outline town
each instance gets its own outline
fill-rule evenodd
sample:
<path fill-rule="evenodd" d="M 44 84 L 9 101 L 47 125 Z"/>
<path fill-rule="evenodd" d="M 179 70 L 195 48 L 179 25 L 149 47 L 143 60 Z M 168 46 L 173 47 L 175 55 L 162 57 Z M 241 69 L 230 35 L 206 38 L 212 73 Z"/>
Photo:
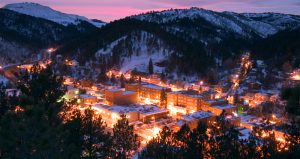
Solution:
<path fill-rule="evenodd" d="M 0 0 L 0 158 L 15 159 L 168 159 L 300 159 L 300 3 L 296 0 L 281 1 L 277 0 L 260 1 L 254 0 L 241 1 L 227 0 L 190 0 L 186 1 L 172 0 L 132 0 L 128 1 L 114 0 L 56 1 L 34 0 L 23 2 L 19 0 Z"/>
<path fill-rule="evenodd" d="M 227 121 L 238 128 L 239 132 L 239 138 L 243 139 L 248 138 L 253 128 L 267 123 L 271 123 L 277 141 L 285 143 L 284 134 L 280 129 L 280 125 L 287 121 L 283 109 L 284 102 L 280 100 L 280 90 L 277 88 L 267 90 L 262 88 L 262 84 L 255 78 L 256 70 L 264 67 L 263 61 L 258 61 L 254 69 L 250 53 L 246 53 L 240 57 L 239 65 L 232 72 L 227 79 L 221 80 L 216 84 L 212 85 L 206 83 L 200 79 L 192 83 L 181 81 L 171 82 L 167 79 L 163 79 L 160 73 L 147 74 L 139 74 L 131 72 L 123 73 L 116 69 L 107 71 L 108 82 L 101 83 L 86 79 L 78 79 L 68 76 L 64 76 L 64 84 L 67 88 L 67 92 L 63 97 L 64 100 L 69 101 L 76 100 L 73 108 L 83 111 L 88 108 L 95 110 L 102 118 L 110 129 L 117 123 L 121 115 L 125 115 L 130 124 L 134 126 L 134 131 L 139 137 L 141 143 L 141 147 L 145 146 L 151 139 L 155 138 L 165 126 L 176 132 L 180 129 L 182 125 L 186 124 L 192 129 L 196 128 L 199 122 L 210 123 L 215 122 L 217 116 L 225 112 Z M 300 70 L 296 70 L 288 74 L 287 78 L 279 77 L 284 80 L 286 85 L 295 85 L 300 84 Z M 34 64 L 28 64 L 17 65 L 6 71 L 2 71 L 4 75 L 11 75 L 11 71 L 15 72 L 22 71 L 29 71 Z M 39 57 L 39 65 L 46 67 L 50 64 L 54 49 L 49 48 L 43 58 Z M 65 65 L 69 67 L 77 68 L 78 62 L 75 60 L 60 60 Z M 12 88 L 8 88 L 6 93 L 11 95 L 19 90 Z M 55 55 L 55 60 L 62 57 L 59 55 Z M 262 138 L 267 134 L 260 134 Z M 282 103 L 275 105 L 271 103 Z M 11 80 L 15 80 L 10 76 Z"/>

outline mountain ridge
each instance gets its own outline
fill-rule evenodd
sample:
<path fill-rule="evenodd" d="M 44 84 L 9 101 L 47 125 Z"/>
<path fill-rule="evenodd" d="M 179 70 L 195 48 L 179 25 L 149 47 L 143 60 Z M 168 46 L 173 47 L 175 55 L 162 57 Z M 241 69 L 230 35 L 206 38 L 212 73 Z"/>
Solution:
<path fill-rule="evenodd" d="M 76 25 L 81 21 L 85 21 L 97 27 L 100 27 L 106 24 L 102 21 L 99 21 L 91 20 L 85 17 L 73 14 L 69 14 L 63 13 L 59 11 L 54 10 L 50 7 L 41 5 L 37 3 L 25 2 L 22 3 L 18 3 L 8 4 L 3 7 L 5 9 L 11 10 L 19 13 L 28 15 L 40 18 L 43 18 L 57 23 L 66 26 L 71 24 Z"/>
<path fill-rule="evenodd" d="M 252 51 L 255 58 L 267 57 L 266 61 L 273 58 L 273 56 L 264 56 L 272 53 L 279 46 L 275 44 L 271 50 L 274 39 L 278 39 L 274 42 L 281 41 L 275 35 L 285 32 L 286 44 L 285 48 L 281 48 L 281 52 L 276 52 L 277 61 L 279 56 L 288 52 L 288 48 L 289 40 L 294 40 L 288 35 L 300 27 L 300 16 L 295 15 L 272 13 L 249 13 L 217 12 L 196 8 L 190 9 L 174 9 L 157 12 L 150 12 L 131 16 L 108 23 L 100 28 L 90 27 L 90 23 L 83 21 L 85 26 L 71 24 L 67 26 L 57 24 L 63 29 L 72 28 L 76 30 L 67 35 L 73 37 L 62 41 L 57 51 L 57 53 L 76 60 L 83 66 L 87 63 L 93 62 L 98 63 L 105 62 L 99 65 L 106 65 L 107 68 L 118 67 L 122 70 L 126 71 L 141 67 L 136 65 L 133 60 L 137 59 L 145 66 L 152 55 L 159 55 L 160 57 L 154 60 L 154 63 L 161 63 L 157 70 L 169 72 L 178 72 L 188 74 L 199 73 L 203 73 L 211 68 L 222 67 L 224 61 L 230 58 L 234 58 L 246 51 Z M 88 34 L 77 34 L 77 31 L 87 30 Z M 268 45 L 268 49 L 262 49 L 263 45 L 257 45 L 260 43 Z M 48 22 L 44 21 L 35 25 L 41 25 Z M 297 41 L 293 42 L 293 47 L 297 46 Z M 165 57 L 161 57 L 164 53 L 162 52 L 168 52 Z M 127 64 L 133 67 L 122 67 Z M 13 26 L 5 26 L 14 28 L 14 23 Z M 147 59 L 142 62 L 142 58 Z M 138 40 L 145 39 L 142 41 Z"/>

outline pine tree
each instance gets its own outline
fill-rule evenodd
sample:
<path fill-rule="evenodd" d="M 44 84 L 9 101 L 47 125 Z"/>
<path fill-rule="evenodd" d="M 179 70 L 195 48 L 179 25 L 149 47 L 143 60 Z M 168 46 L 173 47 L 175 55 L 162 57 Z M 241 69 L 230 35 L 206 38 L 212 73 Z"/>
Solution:
<path fill-rule="evenodd" d="M 0 83 L 0 120 L 1 118 L 9 109 L 9 107 L 6 94 L 5 91 L 4 84 L 2 83 Z"/>
<path fill-rule="evenodd" d="M 19 87 L 22 92 L 22 96 L 20 96 L 20 107 L 24 110 L 20 111 L 11 111 L 3 116 L 0 122 L 0 151 L 3 152 L 1 157 L 8 158 L 59 158 L 62 154 L 68 150 L 63 147 L 64 137 L 63 138 L 64 132 L 62 128 L 63 120 L 59 114 L 62 110 L 64 104 L 58 101 L 64 93 L 65 89 L 62 83 L 62 78 L 54 75 L 50 68 L 42 69 L 39 65 L 34 65 L 30 73 L 26 74 L 21 80 Z"/>
<path fill-rule="evenodd" d="M 164 127 L 158 136 L 158 137 L 151 140 L 149 142 L 146 147 L 147 148 L 144 148 L 142 152 L 139 153 L 139 158 L 144 159 L 152 158 L 155 159 L 176 159 L 181 157 L 179 157 L 180 153 L 179 154 L 178 150 L 175 145 L 175 138 L 173 138 L 174 134 L 172 130 L 171 131 L 168 127 Z"/>
<path fill-rule="evenodd" d="M 167 82 L 167 78 L 165 73 L 161 73 L 160 78 L 160 79 L 165 85 Z"/>
<path fill-rule="evenodd" d="M 132 157 L 133 153 L 134 152 L 138 149 L 139 145 L 138 137 L 134 132 L 133 126 L 131 126 L 130 127 L 129 122 L 125 115 L 121 115 L 121 119 L 115 124 L 113 128 L 112 145 L 112 158 L 122 158 L 124 159 Z"/>
<path fill-rule="evenodd" d="M 114 74 L 112 74 L 110 80 L 111 83 L 114 84 L 116 83 L 116 78 Z"/>
<path fill-rule="evenodd" d="M 18 88 L 21 90 L 22 94 L 28 97 L 27 100 L 31 100 L 32 104 L 36 104 L 40 102 L 47 104 L 48 105 L 57 102 L 57 99 L 61 98 L 64 94 L 66 91 L 66 87 L 62 86 L 63 81 L 63 77 L 57 76 L 53 73 L 51 66 L 47 66 L 44 70 L 40 65 L 36 64 L 31 68 L 30 73 L 26 72 L 22 77 L 19 83 Z"/>
<path fill-rule="evenodd" d="M 151 76 L 154 72 L 153 67 L 153 63 L 151 57 L 148 64 L 148 72 Z"/>
<path fill-rule="evenodd" d="M 107 73 L 103 70 L 101 70 L 101 71 L 97 78 L 97 82 L 107 82 L 109 78 L 108 77 L 106 74 Z"/>
<path fill-rule="evenodd" d="M 300 108 L 299 104 L 300 98 L 300 85 L 294 88 L 287 88 L 282 90 L 281 95 L 282 100 L 286 100 L 287 102 L 286 108 L 285 108 L 287 113 L 289 114 L 289 117 L 293 117 L 299 115 L 300 115 Z"/>
<path fill-rule="evenodd" d="M 120 80 L 121 86 L 120 84 L 121 88 L 125 88 L 125 80 L 126 80 L 123 74 L 122 74 L 120 78 Z"/>
<path fill-rule="evenodd" d="M 139 80 L 138 81 L 141 86 L 142 81 L 141 76 L 139 76 Z"/>
<path fill-rule="evenodd" d="M 164 108 L 166 108 L 167 104 L 167 97 L 166 90 L 164 89 L 162 89 L 160 96 L 160 106 Z"/>
<path fill-rule="evenodd" d="M 111 135 L 105 131 L 106 127 L 100 116 L 94 113 L 95 112 L 91 109 L 86 109 L 82 118 L 82 133 L 83 143 L 82 147 L 83 155 L 86 158 L 104 158 L 109 156 L 109 154 L 111 147 Z"/>
<path fill-rule="evenodd" d="M 187 153 L 188 157 L 186 158 L 194 158 L 192 157 L 199 158 L 207 158 L 208 156 L 208 150 L 207 146 L 208 142 L 207 127 L 207 125 L 203 123 L 199 122 L 197 128 L 192 131 L 191 132 L 189 139 L 187 140 L 188 146 L 189 144 Z"/>

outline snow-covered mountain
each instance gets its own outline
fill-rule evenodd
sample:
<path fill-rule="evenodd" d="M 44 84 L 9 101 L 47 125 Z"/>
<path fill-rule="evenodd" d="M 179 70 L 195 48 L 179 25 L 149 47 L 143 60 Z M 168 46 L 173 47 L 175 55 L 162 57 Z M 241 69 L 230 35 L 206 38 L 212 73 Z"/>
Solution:
<path fill-rule="evenodd" d="M 99 27 L 103 26 L 105 23 L 101 21 L 97 20 L 91 20 L 85 17 L 77 15 L 63 13 L 52 9 L 52 8 L 35 3 L 23 2 L 25 3 L 19 3 L 9 4 L 3 7 L 7 9 L 20 13 L 36 17 L 45 19 L 61 24 L 65 26 L 72 24 L 76 25 L 80 23 L 81 21 L 85 21 Z"/>
<path fill-rule="evenodd" d="M 294 55 L 296 51 L 300 49 L 299 41 L 300 23 L 300 16 L 274 13 L 248 13 L 216 12 L 197 8 L 183 9 L 174 9 L 158 12 L 153 12 L 137 15 L 114 21 L 99 28 L 95 27 L 95 23 L 102 22 L 97 20 L 90 20 L 84 17 L 62 13 L 41 5 L 32 3 L 19 3 L 5 6 L 6 9 L 0 9 L 0 55 L 10 55 L 14 50 L 13 48 L 23 49 L 24 55 L 30 54 L 30 50 L 37 48 L 37 50 L 49 47 L 60 46 L 56 53 L 76 59 L 81 64 L 92 63 L 99 64 L 108 68 L 117 67 L 125 72 L 136 68 L 141 71 L 146 71 L 149 60 L 152 59 L 156 72 L 165 71 L 171 73 L 178 72 L 188 74 L 199 73 L 203 73 L 213 67 L 221 67 L 222 63 L 228 59 L 236 57 L 241 53 L 245 51 L 253 51 L 255 57 L 267 57 L 264 59 L 273 59 L 277 58 L 274 63 L 280 63 L 282 55 Z"/>
<path fill-rule="evenodd" d="M 181 20 L 186 18 L 190 20 L 204 20 L 209 23 L 215 26 L 215 29 L 221 29 L 234 32 L 245 37 L 251 37 L 253 33 L 257 34 L 261 37 L 266 37 L 274 34 L 280 31 L 290 29 L 294 29 L 300 26 L 300 16 L 283 14 L 271 13 L 261 13 L 263 14 L 255 13 L 248 13 L 240 14 L 232 12 L 216 12 L 199 8 L 193 8 L 187 9 L 173 9 L 160 12 L 151 12 L 131 17 L 137 19 L 144 21 L 153 22 L 161 24 L 167 24 L 177 22 Z"/>
<path fill-rule="evenodd" d="M 86 22 L 79 23 L 78 25 L 66 26 L 45 19 L 32 16 L 5 9 L 0 8 L 0 66 L 9 63 L 17 63 L 27 58 L 32 57 L 33 54 L 38 54 L 42 50 L 46 49 L 50 47 L 56 47 L 62 45 L 68 41 L 77 39 L 81 39 L 82 36 L 86 37 L 100 29 L 93 25 Z"/>
<path fill-rule="evenodd" d="M 197 8 L 192 8 L 188 9 L 174 9 L 158 12 L 151 12 L 133 16 L 113 22 L 106 26 L 96 40 L 89 42 L 89 46 L 96 41 L 104 41 L 93 48 L 89 47 L 89 50 L 96 50 L 96 57 L 103 56 L 110 57 L 109 63 L 120 68 L 123 71 L 131 70 L 136 68 L 143 71 L 150 58 L 155 62 L 164 61 L 165 67 L 162 69 L 167 69 L 167 71 L 177 71 L 186 73 L 203 72 L 210 67 L 220 66 L 227 59 L 236 56 L 245 51 L 251 50 L 256 51 L 254 56 L 271 58 L 280 57 L 285 50 L 275 53 L 278 55 L 272 55 L 275 51 L 269 49 L 275 47 L 269 47 L 262 51 L 263 46 L 259 44 L 271 45 L 265 41 L 273 41 L 276 35 L 285 31 L 289 36 L 289 32 L 300 29 L 300 16 L 274 13 L 248 13 L 218 12 Z M 159 49 L 152 43 L 158 43 Z M 292 39 L 286 36 L 287 41 Z M 166 50 L 165 55 L 161 50 Z M 285 46 L 282 48 L 289 48 L 289 46 Z M 161 68 L 157 68 L 159 72 Z M 81 48 L 81 51 L 86 49 Z"/>

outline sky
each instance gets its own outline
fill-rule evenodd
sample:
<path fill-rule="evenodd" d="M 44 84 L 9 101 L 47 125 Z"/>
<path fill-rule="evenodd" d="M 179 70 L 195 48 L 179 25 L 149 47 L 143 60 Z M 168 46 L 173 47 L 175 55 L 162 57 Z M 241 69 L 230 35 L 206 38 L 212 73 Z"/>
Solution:
<path fill-rule="evenodd" d="M 164 10 L 168 9 L 197 7 L 217 11 L 222 11 L 245 12 L 254 12 L 258 13 L 265 12 L 275 12 L 293 14 L 300 15 L 300 0 L 29 0 L 26 2 L 33 2 L 48 6 L 56 10 L 66 13 L 76 14 L 105 21 L 107 22 L 119 19 L 128 16 L 145 12 L 152 11 L 157 11 Z M 7 4 L 14 3 L 23 2 L 27 0 L 0 0 L 0 5 L 1 7 Z"/>

